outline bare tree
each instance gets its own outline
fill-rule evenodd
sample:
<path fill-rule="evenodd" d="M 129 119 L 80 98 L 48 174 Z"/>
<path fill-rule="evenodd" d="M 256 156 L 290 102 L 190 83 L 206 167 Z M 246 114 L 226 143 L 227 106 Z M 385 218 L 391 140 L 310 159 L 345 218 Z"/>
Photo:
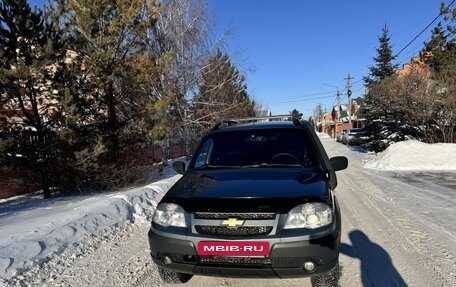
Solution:
<path fill-rule="evenodd" d="M 187 143 L 187 154 L 190 154 L 191 143 L 194 138 L 195 132 L 191 102 L 193 97 L 197 92 L 201 72 L 214 45 L 210 44 L 208 38 L 212 25 L 207 9 L 206 0 L 192 0 L 188 1 L 172 0 L 165 0 L 160 2 L 159 12 L 156 25 L 149 30 L 148 39 L 148 54 L 151 59 L 163 59 L 162 67 L 157 74 L 151 73 L 150 85 L 150 96 L 151 102 L 149 110 L 155 113 L 151 115 L 154 125 L 149 134 L 150 141 L 158 141 L 165 150 L 170 139 L 179 139 Z"/>
<path fill-rule="evenodd" d="M 435 133 L 434 140 L 435 142 L 454 143 L 456 142 L 456 99 L 455 78 L 456 76 L 454 72 L 450 72 L 447 74 L 441 74 L 432 90 L 431 97 L 432 95 L 432 100 L 431 104 L 433 108 L 432 111 L 431 121 L 435 126 Z"/>
<path fill-rule="evenodd" d="M 367 145 L 373 150 L 381 151 L 387 147 L 392 142 L 401 141 L 409 137 L 421 138 L 422 134 L 415 123 L 415 119 L 420 116 L 417 107 L 422 103 L 412 100 L 412 94 L 410 89 L 416 90 L 412 81 L 410 85 L 404 83 L 410 79 L 409 77 L 404 78 L 397 75 L 392 75 L 377 83 L 371 85 L 368 98 L 369 102 L 368 109 L 367 118 L 369 122 L 368 131 L 376 137 Z"/>
<path fill-rule="evenodd" d="M 433 30 L 431 40 L 425 44 L 425 48 L 421 54 L 421 58 L 428 64 L 431 70 L 432 85 L 430 91 L 431 100 L 429 105 L 433 107 L 430 122 L 433 128 L 434 136 L 434 141 L 445 142 L 451 143 L 456 141 L 456 98 L 456 27 L 456 8 L 450 8 L 451 5 L 447 6 L 442 2 L 440 5 L 440 10 L 444 17 L 443 21 L 438 24 Z"/>
<path fill-rule="evenodd" d="M 371 107 L 371 114 L 382 123 L 381 128 L 377 132 L 381 141 L 372 145 L 388 145 L 389 142 L 402 140 L 408 137 L 412 137 L 429 143 L 444 142 L 452 142 L 454 138 L 455 121 L 454 114 L 455 107 L 454 92 L 446 87 L 450 87 L 454 77 L 448 77 L 448 83 L 444 78 L 440 77 L 437 82 L 435 76 L 431 81 L 431 73 L 428 67 L 423 62 L 410 64 L 407 73 L 394 75 L 384 79 L 380 82 L 371 86 L 372 92 L 370 97 L 374 96 L 376 105 Z M 378 146 L 376 147 L 382 149 L 383 147 Z"/>
<path fill-rule="evenodd" d="M 324 110 L 321 103 L 318 103 L 318 104 L 315 108 L 313 112 L 314 114 L 315 121 L 318 122 L 320 121 L 324 114 Z"/>

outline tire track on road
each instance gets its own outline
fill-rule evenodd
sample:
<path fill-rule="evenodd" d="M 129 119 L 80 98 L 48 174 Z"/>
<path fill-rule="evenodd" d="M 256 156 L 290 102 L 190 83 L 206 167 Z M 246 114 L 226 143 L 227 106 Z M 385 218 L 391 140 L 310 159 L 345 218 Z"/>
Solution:
<path fill-rule="evenodd" d="M 415 258 L 424 269 L 432 272 L 436 278 L 446 286 L 456 286 L 456 277 L 447 270 L 452 270 L 456 266 L 455 257 L 432 236 L 436 232 L 441 232 L 442 227 L 436 225 L 422 220 L 405 207 L 398 204 L 393 200 L 387 200 L 388 196 L 375 184 L 370 180 L 372 176 L 366 173 L 361 169 L 356 169 L 356 172 L 348 174 L 340 177 L 341 186 L 347 191 L 341 191 L 342 194 L 349 192 L 358 196 L 357 200 L 366 207 L 362 210 L 352 207 L 353 203 L 341 196 L 344 206 L 348 208 L 353 214 L 352 219 L 355 219 L 356 223 L 366 227 L 370 230 L 376 230 L 383 224 L 366 221 L 367 210 L 375 210 L 376 215 L 381 216 L 383 221 L 387 223 L 382 229 L 387 229 L 388 225 L 395 232 L 389 232 L 388 236 L 394 242 L 399 243 L 403 252 L 410 253 L 410 248 L 417 255 Z M 395 190 L 399 190 L 407 187 L 408 185 L 390 178 L 386 180 L 382 178 L 386 188 L 396 184 Z M 358 183 L 362 182 L 362 188 L 354 183 Z M 361 215 L 364 220 L 357 220 Z M 437 260 L 440 258 L 444 260 Z"/>

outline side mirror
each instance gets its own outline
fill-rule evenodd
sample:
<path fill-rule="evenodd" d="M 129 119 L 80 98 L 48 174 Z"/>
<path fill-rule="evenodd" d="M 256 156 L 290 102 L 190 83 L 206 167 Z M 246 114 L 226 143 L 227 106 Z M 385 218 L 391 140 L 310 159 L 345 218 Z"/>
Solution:
<path fill-rule="evenodd" d="M 182 161 L 177 161 L 173 162 L 172 166 L 174 171 L 175 171 L 179 174 L 184 174 L 185 172 L 185 163 Z"/>
<path fill-rule="evenodd" d="M 348 167 L 348 159 L 344 156 L 338 156 L 330 158 L 330 162 L 335 172 L 336 171 L 337 171 L 345 169 Z"/>

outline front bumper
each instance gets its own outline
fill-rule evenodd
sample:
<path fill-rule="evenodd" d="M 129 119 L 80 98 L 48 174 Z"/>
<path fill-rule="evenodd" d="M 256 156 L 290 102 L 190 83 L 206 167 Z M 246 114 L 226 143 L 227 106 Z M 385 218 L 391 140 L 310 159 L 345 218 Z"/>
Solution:
<path fill-rule="evenodd" d="M 211 240 L 206 238 L 186 236 L 182 238 L 169 237 L 164 233 L 151 228 L 148 234 L 151 254 L 154 263 L 164 268 L 182 273 L 201 275 L 236 277 L 277 277 L 281 278 L 292 277 L 303 277 L 312 276 L 329 271 L 337 264 L 340 247 L 340 230 L 336 229 L 332 233 L 316 238 L 303 237 L 269 238 L 262 238 L 257 240 L 269 241 L 270 247 L 269 257 L 262 258 L 198 256 L 196 246 L 197 242 Z M 309 272 L 303 268 L 304 262 L 314 262 L 315 269 Z M 169 260 L 164 260 L 166 256 Z"/>

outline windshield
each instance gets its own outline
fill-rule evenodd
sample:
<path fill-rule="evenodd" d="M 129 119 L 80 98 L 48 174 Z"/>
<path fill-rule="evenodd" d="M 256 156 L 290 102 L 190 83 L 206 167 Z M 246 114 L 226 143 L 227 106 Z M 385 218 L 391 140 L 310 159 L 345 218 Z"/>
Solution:
<path fill-rule="evenodd" d="M 305 134 L 301 129 L 258 129 L 256 130 L 241 130 L 219 133 L 214 133 L 206 138 L 195 155 L 194 167 L 214 167 L 235 167 L 258 166 L 296 166 L 309 167 L 315 165 L 316 160 Z"/>

